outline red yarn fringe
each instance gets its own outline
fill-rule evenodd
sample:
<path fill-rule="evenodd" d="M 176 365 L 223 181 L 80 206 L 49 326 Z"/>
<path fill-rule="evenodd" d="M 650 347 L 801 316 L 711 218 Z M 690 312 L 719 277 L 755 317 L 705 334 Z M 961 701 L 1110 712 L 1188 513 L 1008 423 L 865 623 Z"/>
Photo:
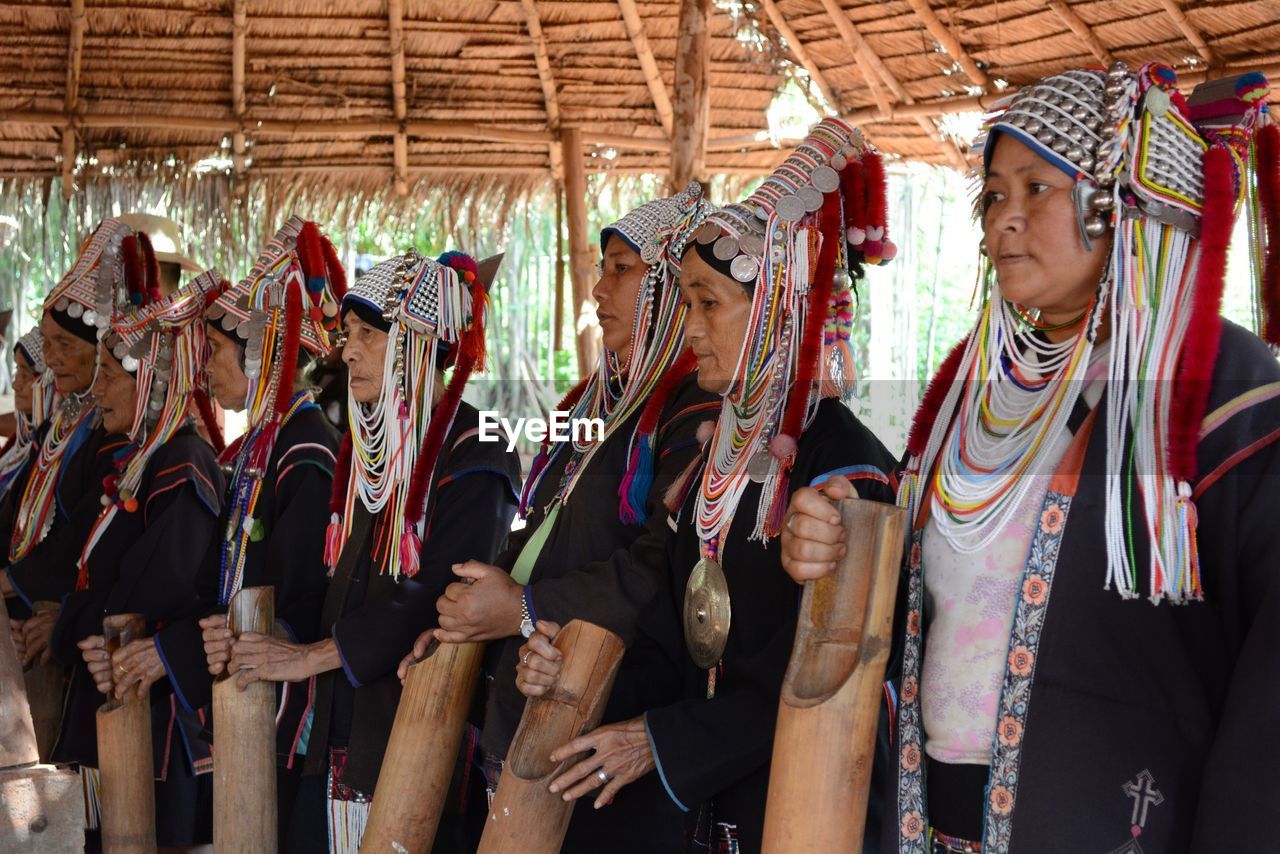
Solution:
<path fill-rule="evenodd" d="M 907 452 L 911 455 L 917 455 L 923 452 L 947 394 L 956 380 L 960 365 L 969 340 L 967 335 L 952 349 L 927 387 L 926 393 L 917 411 L 908 437 Z"/>
<path fill-rule="evenodd" d="M 686 348 L 663 376 L 647 401 L 638 424 L 637 433 L 641 435 L 652 435 L 656 430 L 658 421 L 667 402 L 678 385 L 696 368 L 697 359 L 691 349 Z"/>
<path fill-rule="evenodd" d="M 322 276 L 325 269 L 325 259 L 322 244 L 323 239 L 316 223 L 311 221 L 305 221 L 296 238 L 297 250 L 303 273 L 305 278 L 309 279 Z"/>
<path fill-rule="evenodd" d="M 328 238 L 320 235 L 320 246 L 322 251 L 330 288 L 336 300 L 340 303 L 347 291 L 347 283 L 344 269 L 340 261 L 336 250 Z"/>
<path fill-rule="evenodd" d="M 301 286 L 295 286 L 286 294 L 286 315 L 283 336 L 284 345 L 281 357 L 280 370 L 274 407 L 277 419 L 282 419 L 287 412 L 294 393 L 293 387 L 297 371 L 297 362 L 301 336 L 302 315 L 303 317 Z"/>
<path fill-rule="evenodd" d="M 159 274 L 159 267 L 151 241 L 146 233 L 139 231 L 136 235 L 141 255 L 144 295 L 144 303 L 157 302 L 161 297 Z"/>
<path fill-rule="evenodd" d="M 329 506 L 330 512 L 334 514 L 341 514 L 345 505 L 351 472 L 352 446 L 351 433 L 348 431 L 343 434 L 336 462 L 333 480 L 333 486 Z"/>
<path fill-rule="evenodd" d="M 1221 331 L 1220 307 L 1225 283 L 1226 257 L 1234 220 L 1235 196 L 1232 159 L 1225 148 L 1213 146 L 1203 155 L 1204 195 L 1200 237 L 1197 244 L 1199 257 L 1193 296 L 1192 315 L 1179 361 L 1172 405 L 1168 457 L 1171 474 L 1176 479 L 1191 482 L 1197 472 L 1196 454 L 1199 428 L 1206 409 L 1212 376 L 1219 350 Z"/>
<path fill-rule="evenodd" d="M 847 163 L 846 167 L 841 173 L 841 177 L 845 206 L 845 227 L 850 228 L 865 228 L 867 221 L 867 215 L 865 193 L 865 175 L 861 161 L 853 160 Z M 857 251 L 861 250 L 857 247 L 852 247 Z"/>
<path fill-rule="evenodd" d="M 212 404 L 205 390 L 197 388 L 193 393 L 194 398 L 198 412 L 208 432 L 211 443 L 216 453 L 220 455 L 226 448 L 226 443 L 216 419 Z"/>
<path fill-rule="evenodd" d="M 839 194 L 833 192 L 825 195 L 819 218 L 821 241 L 813 282 L 807 297 L 808 305 L 802 337 L 797 374 L 789 395 L 779 434 L 798 440 L 803 426 L 803 420 L 820 360 L 823 338 L 822 329 L 826 319 L 826 310 L 831 294 L 841 226 Z"/>
<path fill-rule="evenodd" d="M 472 319 L 469 329 L 462 334 L 458 346 L 458 354 L 454 363 L 460 365 L 465 362 L 474 371 L 484 371 L 487 357 L 486 342 L 486 315 L 488 308 L 488 296 L 484 284 L 477 279 L 472 282 Z"/>
<path fill-rule="evenodd" d="M 439 404 L 433 410 L 431 420 L 413 471 L 404 510 L 406 523 L 411 529 L 423 518 L 430 479 L 435 467 L 436 461 L 448 432 L 452 426 L 466 383 L 473 369 L 473 364 L 463 357 L 455 367 L 449 383 Z"/>
<path fill-rule="evenodd" d="M 1257 164 L 1256 171 L 1260 208 L 1265 242 L 1261 300 L 1264 317 L 1263 337 L 1268 343 L 1280 346 L 1280 126 L 1272 124 L 1260 129 L 1255 138 Z"/>
<path fill-rule="evenodd" d="M 869 150 L 861 157 L 865 173 L 867 224 L 878 227 L 887 227 L 887 196 L 886 181 L 882 158 L 877 152 Z"/>
<path fill-rule="evenodd" d="M 144 275 L 141 265 L 140 250 L 137 231 L 131 235 L 124 238 L 121 243 L 121 251 L 124 269 L 124 280 L 127 294 L 131 297 L 136 293 L 145 293 L 145 286 Z"/>

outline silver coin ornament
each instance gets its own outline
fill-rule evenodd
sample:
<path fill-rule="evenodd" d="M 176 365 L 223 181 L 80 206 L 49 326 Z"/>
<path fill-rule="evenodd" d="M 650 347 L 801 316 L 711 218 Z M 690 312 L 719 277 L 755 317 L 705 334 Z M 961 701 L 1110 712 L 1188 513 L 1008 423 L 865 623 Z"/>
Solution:
<path fill-rule="evenodd" d="M 754 282 L 759 271 L 759 263 L 754 257 L 747 255 L 739 255 L 733 259 L 730 265 L 730 270 L 734 279 L 744 284 Z"/>

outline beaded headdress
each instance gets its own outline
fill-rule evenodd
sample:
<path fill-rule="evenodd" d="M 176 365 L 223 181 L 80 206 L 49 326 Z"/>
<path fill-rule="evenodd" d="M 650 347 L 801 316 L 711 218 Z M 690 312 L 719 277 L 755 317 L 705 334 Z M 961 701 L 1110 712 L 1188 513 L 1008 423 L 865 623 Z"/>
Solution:
<path fill-rule="evenodd" d="M 729 522 L 749 479 L 764 484 L 752 538 L 765 541 L 779 533 L 799 437 L 822 396 L 845 396 L 854 375 L 849 340 L 852 317 L 852 281 L 864 264 L 883 264 L 897 254 L 888 236 L 883 163 L 860 132 L 836 117 L 820 121 L 790 157 L 744 202 L 723 207 L 694 233 L 700 255 L 709 247 L 713 258 L 726 263 L 733 278 L 753 290 L 748 331 L 708 454 L 698 501 L 697 527 L 703 543 L 712 542 Z"/>
<path fill-rule="evenodd" d="M 135 231 L 118 219 L 107 218 L 100 223 L 84 245 L 74 265 L 50 291 L 44 302 L 44 312 L 53 312 L 59 321 L 87 340 L 96 341 L 100 331 L 105 330 L 117 312 L 158 296 L 159 273 L 154 251 L 145 232 Z"/>
<path fill-rule="evenodd" d="M 136 384 L 134 420 L 127 434 L 131 447 L 118 463 L 118 473 L 108 478 L 102 499 L 104 507 L 80 553 L 78 589 L 86 585 L 86 564 L 90 554 L 118 512 L 137 512 L 136 495 L 151 456 L 196 414 L 196 398 L 205 393 L 205 364 L 208 348 L 203 317 L 207 300 L 223 283 L 216 273 L 204 272 L 166 297 L 118 312 L 102 335 L 101 346 L 128 372 L 134 375 Z"/>
<path fill-rule="evenodd" d="M 447 253 L 440 262 L 411 251 L 379 263 L 355 282 L 342 301 L 344 309 L 358 303 L 379 312 L 390 325 L 379 401 L 363 405 L 348 394 L 349 429 L 340 448 L 331 506 L 332 515 L 326 538 L 325 559 L 332 571 L 350 534 L 356 500 L 374 517 L 388 509 L 378 522 L 389 529 L 374 538 L 373 559 L 394 577 L 415 575 L 418 569 L 424 515 L 436 460 L 456 414 L 465 383 L 474 370 L 484 370 L 488 291 L 501 256 L 479 264 L 463 253 Z M 438 405 L 433 405 L 437 370 L 442 370 L 439 342 L 450 344 L 448 359 L 455 368 Z M 398 554 L 387 561 L 386 545 L 398 548 Z"/>
<path fill-rule="evenodd" d="M 83 246 L 72 267 L 47 295 L 42 310 L 59 324 L 86 342 L 96 343 L 118 313 L 158 296 L 159 269 L 148 236 L 110 217 L 100 222 Z M 58 399 L 19 503 L 10 544 L 11 563 L 26 557 L 51 530 L 55 507 L 55 492 L 64 458 L 98 422 L 99 412 L 93 404 L 92 386 Z"/>
<path fill-rule="evenodd" d="M 28 362 L 34 375 L 31 391 L 31 412 L 15 408 L 16 430 L 0 458 L 0 495 L 4 494 L 14 482 L 14 478 L 31 456 L 32 444 L 38 435 L 37 431 L 51 416 L 54 399 L 53 378 L 46 365 L 43 354 L 43 339 L 39 330 L 35 328 L 20 337 L 15 345 L 15 352 Z"/>
<path fill-rule="evenodd" d="M 1046 392 L 1039 411 L 1052 410 L 1051 417 L 1016 425 L 1004 439 L 1030 444 L 1019 458 L 990 462 L 965 469 L 962 454 L 942 448 L 949 435 L 949 414 L 962 404 L 970 414 L 981 410 L 969 405 L 1004 376 L 991 373 L 990 347 L 1034 346 L 1035 320 L 1019 308 L 1026 324 L 1005 337 L 988 329 L 1009 313 L 986 260 L 981 267 L 990 284 L 977 330 L 953 352 L 929 390 L 908 440 L 909 461 L 899 500 L 913 509 L 919 497 L 918 478 L 934 470 L 934 519 L 955 548 L 973 551 L 990 541 L 1022 500 L 1036 456 L 1045 454 L 1073 410 L 1103 317 L 1111 321 L 1106 394 L 1108 472 L 1134 471 L 1135 479 L 1111 477 L 1105 510 L 1108 559 L 1106 583 L 1128 598 L 1139 594 L 1134 542 L 1141 534 L 1150 542 L 1147 593 L 1154 600 L 1186 601 L 1202 597 L 1191 486 L 1196 474 L 1196 446 L 1218 348 L 1226 254 L 1237 202 L 1255 183 L 1252 150 L 1258 127 L 1267 124 L 1265 80 L 1258 74 L 1235 77 L 1223 93 L 1221 80 L 1193 94 L 1194 109 L 1176 87 L 1177 75 L 1165 65 L 1146 64 L 1135 73 L 1119 62 L 1107 71 L 1073 71 L 1048 77 L 1010 96 L 988 120 L 980 144 L 987 164 L 998 135 L 1013 136 L 1072 177 L 1083 246 L 1111 232 L 1110 257 L 1093 302 Z M 948 484 L 964 491 L 966 484 L 990 484 L 1002 494 L 982 503 L 970 497 L 949 499 Z M 1128 508 L 1139 508 L 1141 533 L 1130 524 Z M 1001 437 L 989 437 L 998 456 Z M 1262 253 L 1273 257 L 1276 247 L 1262 247 Z"/>
<path fill-rule="evenodd" d="M 619 355 L 602 346 L 596 370 L 559 403 L 556 411 L 569 411 L 574 419 L 603 419 L 604 435 L 593 440 L 575 437 L 572 442 L 555 444 L 546 440 L 533 464 L 522 495 L 521 512 L 526 515 L 548 465 L 557 453 L 575 453 L 577 460 L 558 489 L 557 499 L 564 502 L 588 468 L 588 462 L 609 437 L 638 411 L 642 412 L 629 440 L 628 468 L 619 487 L 619 519 L 628 524 L 643 523 L 647 517 L 646 503 L 653 479 L 655 435 L 662 409 L 676 387 L 697 364 L 684 347 L 684 308 L 677 283 L 684 246 L 692 233 L 716 207 L 703 197 L 700 185 L 692 181 L 679 195 L 650 201 L 601 230 L 602 249 L 607 235 L 617 234 L 636 250 L 648 268 L 637 293 L 630 352 L 624 365 Z"/>

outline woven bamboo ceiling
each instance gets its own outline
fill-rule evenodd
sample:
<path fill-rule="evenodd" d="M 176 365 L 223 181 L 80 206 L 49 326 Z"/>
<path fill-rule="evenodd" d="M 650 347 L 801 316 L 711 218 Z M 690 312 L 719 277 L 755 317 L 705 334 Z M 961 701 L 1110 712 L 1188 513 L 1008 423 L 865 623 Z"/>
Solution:
<path fill-rule="evenodd" d="M 172 160 L 251 179 L 256 175 L 312 176 L 330 182 L 385 186 L 437 176 L 550 176 L 558 167 L 557 128 L 580 127 L 590 170 L 665 173 L 669 164 L 680 2 L 511 0 L 30 0 L 0 3 L 0 177 L 55 177 L 72 168 L 77 177 Z M 982 108 L 1002 91 L 1067 66 L 1157 59 L 1196 76 L 1247 65 L 1280 71 L 1280 0 L 892 0 L 716 0 L 711 4 L 709 173 L 752 174 L 769 169 L 780 157 L 765 113 L 788 77 L 796 77 L 812 98 L 856 119 L 883 149 L 913 159 L 958 165 L 964 145 L 947 137 L 943 113 Z"/>

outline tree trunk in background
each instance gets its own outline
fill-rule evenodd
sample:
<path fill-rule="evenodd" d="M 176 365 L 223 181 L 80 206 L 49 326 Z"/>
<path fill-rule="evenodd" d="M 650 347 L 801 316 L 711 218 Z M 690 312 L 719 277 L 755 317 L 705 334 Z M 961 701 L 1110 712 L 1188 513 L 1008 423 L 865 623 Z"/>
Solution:
<path fill-rule="evenodd" d="M 708 23 L 711 0 L 681 0 L 680 5 L 674 80 L 675 88 L 674 121 L 672 140 L 671 193 L 680 192 L 691 179 L 706 183 L 705 162 L 706 142 L 709 123 L 709 102 L 710 30 Z"/>

